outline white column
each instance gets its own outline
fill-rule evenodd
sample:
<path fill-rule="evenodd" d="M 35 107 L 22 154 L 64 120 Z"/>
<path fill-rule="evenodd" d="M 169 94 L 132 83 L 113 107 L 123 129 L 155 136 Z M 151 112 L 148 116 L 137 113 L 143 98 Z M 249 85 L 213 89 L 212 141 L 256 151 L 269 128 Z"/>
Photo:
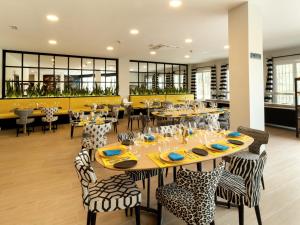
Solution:
<path fill-rule="evenodd" d="M 255 3 L 250 3 L 248 2 L 229 10 L 229 15 L 228 19 L 229 27 L 229 43 L 230 47 L 229 52 L 230 89 L 231 130 L 233 130 L 241 125 L 257 129 L 264 130 L 264 89 L 263 66 L 263 50 L 262 45 L 263 41 L 262 34 L 262 17 Z M 250 57 L 250 53 L 256 53 L 261 55 L 260 59 Z"/>
<path fill-rule="evenodd" d="M 119 95 L 124 98 L 124 97 L 128 98 L 129 94 L 129 90 L 130 70 L 130 63 L 128 58 L 121 58 L 123 57 L 119 58 Z"/>

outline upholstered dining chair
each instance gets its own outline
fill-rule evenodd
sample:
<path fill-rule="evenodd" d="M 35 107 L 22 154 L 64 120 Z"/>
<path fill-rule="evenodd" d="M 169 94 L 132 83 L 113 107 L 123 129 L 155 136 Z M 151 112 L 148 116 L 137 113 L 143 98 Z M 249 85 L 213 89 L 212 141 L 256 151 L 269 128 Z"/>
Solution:
<path fill-rule="evenodd" d="M 46 129 L 46 124 L 50 125 L 49 126 L 49 130 L 51 131 L 53 127 L 53 129 L 57 129 L 57 124 L 55 123 L 58 119 L 58 116 L 54 116 L 54 114 L 58 111 L 58 107 L 46 107 L 41 109 L 41 110 L 45 115 L 45 117 L 42 117 L 42 120 L 44 123 L 42 128 L 45 133 Z"/>
<path fill-rule="evenodd" d="M 89 124 L 84 127 L 83 135 L 82 140 L 82 148 L 88 149 L 91 159 L 94 160 L 94 151 L 98 148 L 105 146 L 107 144 L 107 140 L 106 133 L 108 133 L 111 129 L 111 123 L 107 123 L 99 125 L 95 124 Z"/>
<path fill-rule="evenodd" d="M 133 121 L 135 121 L 135 119 L 138 123 L 138 128 L 139 126 L 139 121 L 141 120 L 141 116 L 139 115 L 134 115 L 134 110 L 132 106 L 133 105 L 129 105 L 127 108 L 128 124 L 128 128 L 127 126 L 128 130 L 130 126 L 130 130 L 132 131 Z"/>
<path fill-rule="evenodd" d="M 112 122 L 113 127 L 115 132 L 119 131 L 117 129 L 117 128 L 119 121 L 118 123 L 119 113 L 120 107 L 119 106 L 115 106 L 111 108 L 111 112 L 110 116 L 112 117 L 109 117 L 105 118 L 109 120 L 109 118 Z"/>
<path fill-rule="evenodd" d="M 220 124 L 218 120 L 219 118 L 219 114 L 217 113 L 208 113 L 206 116 L 206 121 L 208 128 L 213 128 L 211 129 L 218 130 L 220 128 Z"/>
<path fill-rule="evenodd" d="M 145 181 L 147 178 L 147 207 L 150 207 L 150 185 L 151 177 L 156 176 L 158 175 L 159 169 L 152 169 L 148 170 L 140 170 L 130 171 L 126 171 L 125 174 L 129 175 L 135 182 L 141 180 L 143 183 L 143 188 L 145 188 Z M 132 141 L 135 136 L 135 135 L 133 132 L 129 131 L 127 132 L 125 132 L 119 133 L 117 137 L 119 142 L 124 142 L 122 141 L 128 140 Z"/>
<path fill-rule="evenodd" d="M 218 120 L 220 124 L 220 128 L 226 130 L 228 130 L 230 126 L 230 112 L 228 111 L 226 111 L 222 114 L 221 114 Z"/>
<path fill-rule="evenodd" d="M 262 224 L 259 206 L 261 190 L 261 179 L 266 161 L 267 155 L 265 151 L 258 157 L 250 154 L 246 155 L 242 158 L 234 155 L 231 159 L 229 170 L 224 170 L 222 175 L 218 186 L 216 192 L 217 196 L 223 198 L 228 202 L 233 204 L 238 205 L 239 211 L 239 224 L 242 225 L 244 224 L 244 204 L 250 208 L 254 207 L 256 213 L 258 224 L 263 225 Z"/>
<path fill-rule="evenodd" d="M 205 225 L 209 224 L 214 225 L 215 205 L 215 192 L 220 178 L 226 164 L 222 161 L 214 170 L 207 172 L 198 172 L 185 169 L 180 169 L 178 172 L 176 182 L 159 187 L 156 192 L 156 196 L 158 203 L 158 209 L 157 224 L 160 225 L 161 223 L 162 208 L 163 206 L 174 215 L 184 221 L 189 225 Z"/>
<path fill-rule="evenodd" d="M 87 225 L 96 225 L 96 214 L 100 212 L 108 212 L 131 208 L 135 207 L 136 221 L 136 225 L 140 225 L 140 214 L 141 194 L 137 187 L 135 183 L 128 175 L 124 174 L 116 175 L 106 179 L 101 180 L 97 180 L 96 174 L 91 166 L 89 154 L 87 151 L 83 150 L 76 156 L 74 163 L 81 184 L 82 192 L 82 196 L 84 208 L 88 211 L 87 216 Z"/>
<path fill-rule="evenodd" d="M 16 119 L 17 128 L 16 132 L 16 136 L 18 137 L 20 130 L 20 126 L 22 126 L 23 132 L 29 134 L 32 129 L 33 132 L 33 128 L 32 126 L 30 130 L 29 127 L 33 123 L 35 119 L 33 118 L 27 118 L 33 113 L 33 109 L 15 109 L 14 112 L 19 118 Z"/>
<path fill-rule="evenodd" d="M 252 144 L 248 147 L 248 151 L 243 151 L 235 154 L 234 156 L 241 158 L 256 157 L 258 159 L 261 151 L 261 146 L 265 144 L 268 144 L 269 137 L 269 133 L 268 132 L 250 128 L 241 126 L 239 127 L 238 127 L 237 131 L 241 133 L 249 136 L 253 138 L 254 140 Z M 262 174 L 261 180 L 263 188 L 264 189 L 265 189 L 265 185 L 263 176 Z M 230 157 L 226 159 L 224 159 L 228 162 L 230 162 Z"/>

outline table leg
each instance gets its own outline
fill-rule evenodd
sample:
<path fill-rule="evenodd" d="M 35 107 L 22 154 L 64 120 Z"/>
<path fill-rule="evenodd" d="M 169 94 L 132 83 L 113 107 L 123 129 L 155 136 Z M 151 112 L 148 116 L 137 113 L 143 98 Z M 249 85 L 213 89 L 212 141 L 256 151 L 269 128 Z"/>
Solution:
<path fill-rule="evenodd" d="M 71 125 L 71 136 L 70 134 L 72 140 L 73 137 L 74 129 L 74 125 Z"/>

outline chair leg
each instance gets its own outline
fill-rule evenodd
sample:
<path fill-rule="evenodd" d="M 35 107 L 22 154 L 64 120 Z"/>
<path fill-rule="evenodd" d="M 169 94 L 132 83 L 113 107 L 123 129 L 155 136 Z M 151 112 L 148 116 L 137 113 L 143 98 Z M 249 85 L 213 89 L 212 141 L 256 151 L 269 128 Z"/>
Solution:
<path fill-rule="evenodd" d="M 159 202 L 157 205 L 157 225 L 161 225 L 162 215 L 162 206 Z"/>
<path fill-rule="evenodd" d="M 136 206 L 135 209 L 136 223 L 136 225 L 140 225 L 140 206 Z"/>
<path fill-rule="evenodd" d="M 143 189 L 145 189 L 145 179 L 142 179 Z"/>
<path fill-rule="evenodd" d="M 19 127 L 17 127 L 16 132 L 16 137 L 18 137 L 19 133 Z"/>
<path fill-rule="evenodd" d="M 134 215 L 133 214 L 133 208 L 130 208 L 130 216 Z"/>
<path fill-rule="evenodd" d="M 91 221 L 91 213 L 92 212 L 88 211 L 87 216 L 87 225 L 90 225 Z"/>
<path fill-rule="evenodd" d="M 209 224 L 211 225 L 215 225 L 215 222 L 213 221 Z"/>
<path fill-rule="evenodd" d="M 128 207 L 127 209 L 126 207 L 125 212 L 126 217 L 128 217 Z"/>
<path fill-rule="evenodd" d="M 202 169 L 202 164 L 201 163 L 197 163 L 197 171 L 200 171 L 201 173 Z"/>
<path fill-rule="evenodd" d="M 176 169 L 178 168 L 174 167 L 173 168 L 173 181 L 176 182 L 177 170 Z"/>
<path fill-rule="evenodd" d="M 262 175 L 261 180 L 262 185 L 264 191 L 265 190 L 264 177 Z"/>
<path fill-rule="evenodd" d="M 150 176 L 148 176 L 147 181 L 147 207 L 150 208 Z"/>
<path fill-rule="evenodd" d="M 239 215 L 239 225 L 244 225 L 244 209 L 243 200 L 238 207 Z"/>
<path fill-rule="evenodd" d="M 93 225 L 97 224 L 96 223 L 96 213 L 91 212 L 91 220 L 90 224 Z"/>
<path fill-rule="evenodd" d="M 166 173 L 165 177 L 169 176 L 168 175 L 168 168 L 166 168 Z"/>
<path fill-rule="evenodd" d="M 259 205 L 258 205 L 256 206 L 255 207 L 255 211 L 257 219 L 258 225 L 262 225 L 261 217 L 260 212 Z"/>
<path fill-rule="evenodd" d="M 133 120 L 131 118 L 131 132 L 132 130 Z"/>

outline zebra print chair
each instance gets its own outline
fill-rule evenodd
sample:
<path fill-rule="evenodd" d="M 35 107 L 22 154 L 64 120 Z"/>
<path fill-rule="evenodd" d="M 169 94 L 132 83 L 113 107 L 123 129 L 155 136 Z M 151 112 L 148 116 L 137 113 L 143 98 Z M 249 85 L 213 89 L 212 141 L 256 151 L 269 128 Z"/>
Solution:
<path fill-rule="evenodd" d="M 94 156 L 93 151 L 97 149 L 98 148 L 105 146 L 107 143 L 107 137 L 105 136 L 107 132 L 109 132 L 111 129 L 111 123 L 106 123 L 104 124 L 99 125 L 95 124 L 89 124 L 85 126 L 83 133 L 82 143 L 82 147 L 89 150 L 90 156 L 92 159 L 93 160 L 94 160 Z"/>
<path fill-rule="evenodd" d="M 217 196 L 218 196 L 224 199 L 228 202 L 239 206 L 239 224 L 242 225 L 244 224 L 244 204 L 250 208 L 254 207 L 256 213 L 258 224 L 262 225 L 259 207 L 261 187 L 261 179 L 263 172 L 264 167 L 266 162 L 267 156 L 266 152 L 263 152 L 258 158 L 254 155 L 245 155 L 243 158 L 236 156 L 231 157 L 229 171 L 224 171 L 221 178 L 216 192 Z"/>
<path fill-rule="evenodd" d="M 58 107 L 50 107 L 46 108 L 42 108 L 41 110 L 45 115 L 45 117 L 42 117 L 42 122 L 50 124 L 49 125 L 49 130 L 52 130 L 52 127 L 53 123 L 57 121 L 58 120 L 58 116 L 54 116 L 55 113 L 58 112 Z M 42 128 L 45 133 L 46 130 L 46 125 L 44 124 Z M 57 124 L 55 124 L 54 129 L 57 129 Z"/>
<path fill-rule="evenodd" d="M 159 128 L 159 132 L 164 135 L 171 134 L 175 134 L 178 129 L 182 127 L 182 124 L 175 124 L 177 125 L 172 125 L 160 126 Z"/>
<path fill-rule="evenodd" d="M 210 128 L 217 130 L 220 128 L 220 124 L 218 120 L 219 118 L 219 114 L 217 113 L 209 113 L 211 114 L 207 114 L 206 117 L 206 122 L 208 126 L 208 128 L 212 127 Z"/>
<path fill-rule="evenodd" d="M 161 219 L 162 205 L 169 211 L 177 217 L 185 221 L 189 225 L 195 224 L 196 225 L 201 225 L 214 224 L 215 204 L 215 191 L 225 166 L 225 162 L 221 162 L 218 167 L 211 171 L 207 172 L 197 172 L 184 169 L 180 169 L 177 176 L 176 183 L 172 183 L 158 188 L 156 192 L 156 196 L 158 203 L 158 219 L 157 224 L 161 224 Z"/>
<path fill-rule="evenodd" d="M 136 224 L 140 225 L 140 214 L 141 194 L 133 180 L 128 176 L 124 174 L 112 176 L 110 178 L 99 181 L 97 181 L 96 175 L 93 169 L 90 164 L 90 158 L 88 152 L 84 150 L 82 150 L 75 159 L 75 168 L 77 172 L 81 185 L 82 191 L 82 196 L 84 208 L 88 211 L 87 218 L 87 225 L 96 225 L 96 213 L 101 212 L 107 212 L 130 208 L 135 207 L 136 217 Z"/>
<path fill-rule="evenodd" d="M 138 181 L 142 180 L 143 184 L 144 189 L 145 187 L 145 180 L 147 179 L 148 182 L 146 183 L 148 184 L 147 189 L 147 207 L 151 206 L 150 205 L 150 178 L 158 175 L 159 169 L 153 169 L 149 170 L 143 170 L 127 171 L 124 173 L 131 177 L 135 182 Z M 126 140 L 130 140 L 132 141 L 134 137 L 135 136 L 133 132 L 129 131 L 127 132 L 125 132 L 119 133 L 117 137 L 119 142 L 122 142 Z"/>
<path fill-rule="evenodd" d="M 269 133 L 268 132 L 250 128 L 241 126 L 236 130 L 241 133 L 249 136 L 253 138 L 254 140 L 254 142 L 248 147 L 248 151 L 245 151 L 237 153 L 234 156 L 241 158 L 245 158 L 247 159 L 249 157 L 259 158 L 260 153 L 260 149 L 263 144 L 268 144 L 269 137 Z M 265 189 L 264 179 L 262 175 L 261 181 L 263 186 L 263 189 Z M 227 157 L 227 159 L 225 159 L 225 161 L 230 162 L 230 157 Z"/>

